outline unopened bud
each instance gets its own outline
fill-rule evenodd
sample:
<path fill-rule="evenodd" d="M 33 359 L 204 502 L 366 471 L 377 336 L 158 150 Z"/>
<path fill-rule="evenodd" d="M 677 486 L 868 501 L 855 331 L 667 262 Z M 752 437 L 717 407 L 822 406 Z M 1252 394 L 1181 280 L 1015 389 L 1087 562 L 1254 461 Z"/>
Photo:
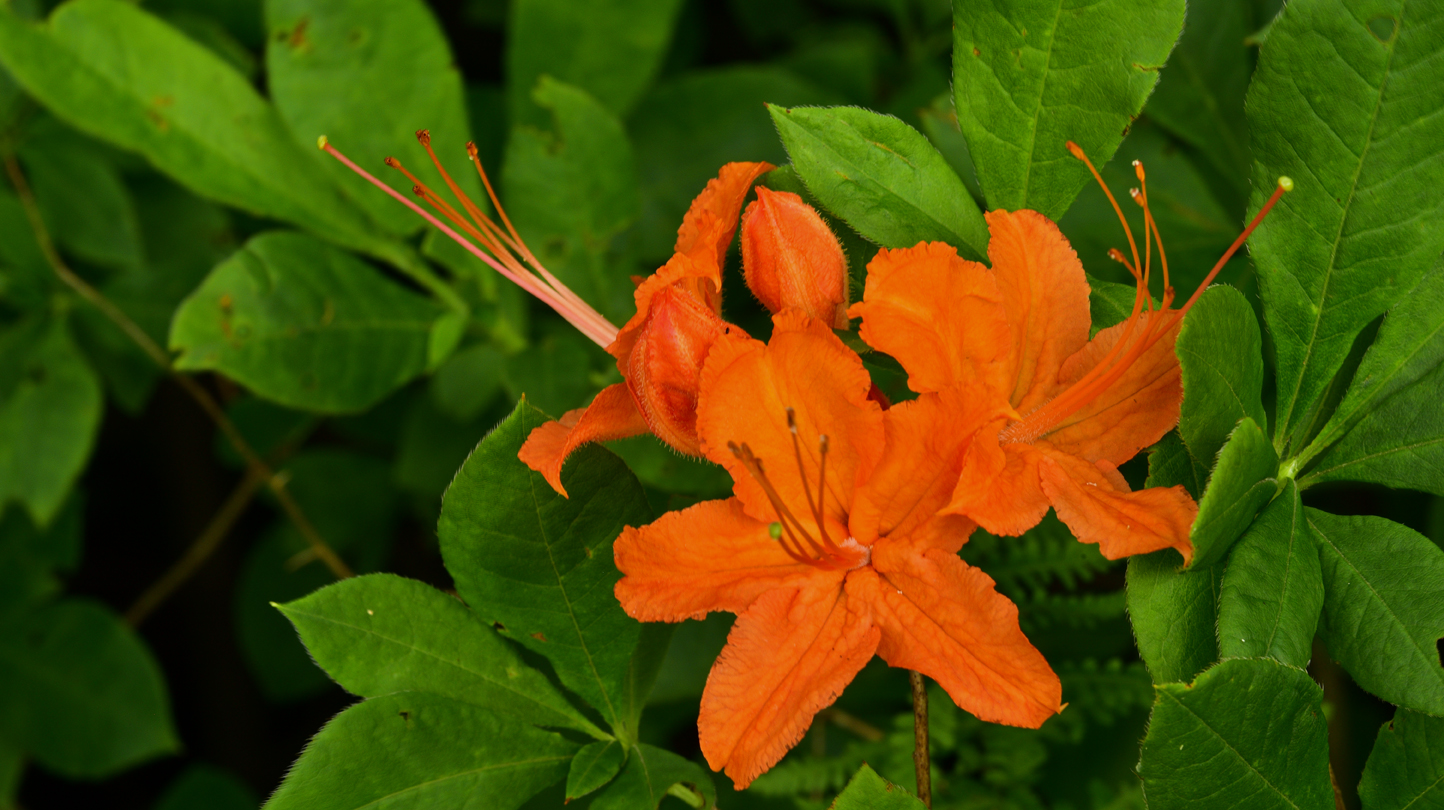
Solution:
<path fill-rule="evenodd" d="M 710 308 L 675 284 L 656 292 L 651 300 L 645 321 L 626 360 L 625 381 L 646 422 L 657 437 L 680 452 L 695 456 L 700 454 L 700 444 L 696 429 L 697 407 L 702 365 L 713 343 L 726 332 L 726 324 Z"/>
<path fill-rule="evenodd" d="M 757 298 L 773 313 L 789 308 L 796 308 L 839 329 L 847 328 L 848 282 L 847 263 L 839 241 L 816 211 L 796 194 L 772 191 L 760 185 L 757 189 L 758 199 L 749 205 L 742 217 L 742 248 L 744 273 L 747 284 Z"/>

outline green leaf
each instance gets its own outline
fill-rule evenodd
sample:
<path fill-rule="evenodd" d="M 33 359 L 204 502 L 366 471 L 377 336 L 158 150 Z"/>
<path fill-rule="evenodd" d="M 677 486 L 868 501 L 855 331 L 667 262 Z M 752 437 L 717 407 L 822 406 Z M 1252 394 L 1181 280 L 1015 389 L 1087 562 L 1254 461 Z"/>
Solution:
<path fill-rule="evenodd" d="M 471 138 L 461 77 L 446 39 L 431 11 L 420 0 L 266 0 L 266 84 L 276 109 L 301 149 L 323 164 L 334 185 L 343 189 L 355 204 L 392 234 L 410 234 L 425 225 L 422 219 L 330 157 L 313 149 L 317 135 L 324 135 L 362 168 L 377 171 L 387 156 L 395 154 L 428 185 L 441 191 L 446 186 L 415 139 L 417 129 L 429 129 L 438 157 L 451 164 L 452 176 L 472 199 L 487 207 L 478 175 L 466 162 L 464 146 Z"/>
<path fill-rule="evenodd" d="M 57 573 L 71 570 L 79 563 L 81 544 L 81 511 L 78 497 L 71 497 L 49 527 L 44 530 L 34 525 L 28 514 L 11 509 L 0 520 L 0 615 L 32 606 L 58 593 L 62 589 Z"/>
<path fill-rule="evenodd" d="M 46 769 L 70 779 L 102 778 L 155 757 L 177 751 L 180 744 L 173 726 L 161 671 L 141 640 L 109 609 L 88 600 L 68 599 L 13 617 L 0 632 L 0 737 L 15 741 Z"/>
<path fill-rule="evenodd" d="M 154 806 L 153 810 L 254 810 L 260 803 L 248 785 L 231 773 L 209 765 L 198 764 L 191 766 L 172 782 Z"/>
<path fill-rule="evenodd" d="M 619 121 L 600 103 L 580 89 L 543 77 L 533 93 L 537 103 L 553 114 L 555 134 L 524 126 L 513 129 L 501 177 L 510 218 L 542 264 L 585 300 L 619 324 L 635 310 L 630 275 L 637 271 L 629 256 L 622 254 L 619 236 L 638 220 L 640 207 L 636 164 L 627 136 Z"/>
<path fill-rule="evenodd" d="M 775 67 L 734 66 L 686 74 L 661 85 L 645 97 L 627 123 L 638 154 L 647 156 L 639 165 L 642 196 L 640 247 L 643 257 L 661 264 L 671 255 L 681 221 L 690 204 L 725 162 L 742 160 L 784 163 L 787 157 L 763 103 L 790 105 L 838 103 L 834 95 L 784 70 Z"/>
<path fill-rule="evenodd" d="M 636 647 L 629 661 L 625 685 L 626 722 L 634 740 L 640 728 L 640 720 L 667 656 L 676 625 L 671 623 L 644 623 L 641 629 Z"/>
<path fill-rule="evenodd" d="M 520 123 L 540 123 L 545 115 L 531 104 L 530 92 L 541 76 L 548 75 L 586 91 L 615 115 L 624 115 L 631 109 L 656 74 L 666 53 L 681 6 L 681 0 L 602 0 L 581 5 L 565 0 L 515 0 L 507 29 L 508 34 L 506 71 L 512 121 Z"/>
<path fill-rule="evenodd" d="M 1223 560 L 1234 542 L 1252 522 L 1255 516 L 1278 492 L 1277 474 L 1278 459 L 1265 433 L 1251 418 L 1245 417 L 1229 437 L 1222 450 L 1199 505 L 1199 510 L 1190 533 L 1195 552 L 1189 568 L 1204 568 Z"/>
<path fill-rule="evenodd" d="M 1182 374 L 1184 396 L 1179 423 L 1179 432 L 1194 457 L 1213 461 L 1241 419 L 1248 418 L 1259 428 L 1267 424 L 1262 399 L 1263 376 L 1262 339 L 1254 310 L 1245 297 L 1232 287 L 1216 286 L 1206 291 L 1197 301 L 1183 322 L 1175 345 Z"/>
<path fill-rule="evenodd" d="M 9 740 L 0 737 L 0 807 L 13 808 L 28 761 L 24 752 Z"/>
<path fill-rule="evenodd" d="M 1087 281 L 1090 288 L 1090 303 L 1091 331 L 1094 336 L 1099 331 L 1122 322 L 1130 316 L 1136 296 L 1136 287 L 1132 285 L 1106 281 L 1088 276 Z"/>
<path fill-rule="evenodd" d="M 101 384 L 75 347 L 62 320 L 45 321 L 23 321 L 0 334 L 0 511 L 11 499 L 22 503 L 37 526 L 46 527 L 58 512 L 89 457 L 102 414 Z"/>
<path fill-rule="evenodd" d="M 1140 654 L 1155 683 L 1187 682 L 1218 659 L 1218 644 L 1215 633 L 1218 595 L 1223 577 L 1218 567 L 1180 571 L 1178 554 L 1170 549 L 1130 558 L 1127 573 L 1127 606 Z"/>
<path fill-rule="evenodd" d="M 1333 659 L 1339 662 L 1362 688 L 1394 704 L 1435 715 L 1444 715 L 1444 675 L 1437 644 L 1444 635 L 1444 601 L 1437 598 L 1444 589 L 1444 552 L 1427 538 L 1402 525 L 1378 517 L 1342 517 L 1307 508 L 1305 518 L 1318 537 L 1325 589 L 1324 609 L 1318 632 Z"/>
<path fill-rule="evenodd" d="M 566 795 L 567 800 L 582 797 L 598 789 L 612 780 L 621 770 L 627 759 L 627 751 L 620 741 L 613 739 L 593 742 L 583 747 L 572 760 L 567 776 Z"/>
<path fill-rule="evenodd" d="M 1157 87 L 1145 108 L 1146 116 L 1168 130 L 1170 134 L 1198 150 L 1210 161 L 1222 186 L 1229 189 L 1240 210 L 1248 194 L 1249 146 L 1244 101 L 1256 60 L 1253 48 L 1244 41 L 1256 28 L 1254 4 L 1243 0 L 1223 0 L 1216 2 L 1190 4 L 1183 34 L 1161 73 Z"/>
<path fill-rule="evenodd" d="M 870 767 L 864 763 L 832 805 L 830 810 L 916 810 L 925 805 L 902 788 L 886 781 Z"/>
<path fill-rule="evenodd" d="M 20 156 L 48 229 L 63 251 L 85 260 L 114 269 L 137 269 L 143 261 L 140 229 L 135 206 L 116 168 L 81 138 L 72 137 L 63 140 L 30 139 L 21 147 Z"/>
<path fill-rule="evenodd" d="M 592 379 L 592 372 L 616 369 L 616 362 L 578 332 L 569 328 L 543 337 L 524 350 L 507 358 L 503 382 L 509 396 L 515 400 L 525 396 L 530 404 L 545 413 L 559 415 L 575 408 L 583 407 L 592 398 L 599 387 Z"/>
<path fill-rule="evenodd" d="M 356 810 L 380 807 L 466 807 L 485 796 L 486 807 L 507 810 L 520 806 L 535 793 L 562 778 L 578 745 L 514 719 L 445 697 L 423 693 L 403 692 L 369 699 L 338 714 L 312 740 L 265 806 L 266 810 Z"/>
<path fill-rule="evenodd" d="M 1363 772 L 1359 788 L 1360 800 L 1365 808 L 1411 808 L 1415 810 L 1437 810 L 1444 807 L 1444 719 L 1399 709 L 1391 721 L 1382 726 Z"/>
<path fill-rule="evenodd" d="M 639 637 L 640 624 L 626 616 L 612 593 L 620 575 L 612 561 L 611 544 L 625 525 L 641 526 L 652 518 L 639 484 L 617 457 L 594 445 L 576 452 L 561 478 L 571 497 L 561 496 L 515 457 L 524 441 L 546 418 L 524 401 L 473 452 L 444 496 L 439 528 L 443 557 L 461 596 L 479 616 L 502 625 L 502 634 L 549 658 L 563 684 L 587 700 L 610 724 L 614 734 L 623 734 L 627 718 L 626 687 L 628 664 Z"/>
<path fill-rule="evenodd" d="M 1195 500 L 1200 497 L 1208 481 L 1210 470 L 1193 457 L 1176 430 L 1166 434 L 1150 449 L 1148 457 L 1148 476 L 1145 482 L 1145 488 L 1183 485 Z"/>
<path fill-rule="evenodd" d="M 1444 208 L 1444 118 L 1433 113 L 1444 105 L 1444 42 L 1436 35 L 1437 13 L 1429 7 L 1405 9 L 1405 0 L 1303 0 L 1289 4 L 1271 29 L 1247 98 L 1254 160 L 1252 209 L 1257 211 L 1281 174 L 1292 177 L 1296 185 L 1253 236 L 1251 251 L 1258 270 L 1265 311 L 1277 357 L 1276 447 L 1304 440 L 1297 430 L 1313 421 L 1312 412 L 1351 349 L 1355 335 L 1409 291 L 1444 252 L 1444 230 L 1435 226 Z M 1370 25 L 1378 23 L 1393 35 L 1382 38 Z"/>
<path fill-rule="evenodd" d="M 1218 630 L 1221 654 L 1226 657 L 1268 657 L 1296 667 L 1305 667 L 1312 658 L 1312 644 L 1325 597 L 1318 547 L 1304 518 L 1296 485 L 1291 482 L 1251 525 L 1232 552 L 1223 578 L 1218 610 Z"/>
<path fill-rule="evenodd" d="M 1207 670 L 1192 685 L 1176 684 L 1160 685 L 1138 768 L 1149 810 L 1203 810 L 1245 807 L 1260 810 L 1330 810 L 1335 806 L 1328 765 L 1327 726 L 1322 709 L 1322 691 L 1303 670 L 1262 659 L 1231 659 Z"/>
<path fill-rule="evenodd" d="M 373 574 L 340 581 L 277 608 L 290 620 L 317 664 L 348 691 L 366 698 L 402 691 L 427 692 L 505 714 L 511 714 L 536 725 L 574 728 L 596 736 L 602 735 L 541 673 L 527 666 L 490 626 L 478 620 L 461 602 L 425 584 L 390 574 Z"/>
<path fill-rule="evenodd" d="M 1070 155 L 1064 144 L 1071 139 L 1099 166 L 1112 156 L 1158 80 L 1158 74 L 1183 29 L 1183 0 L 1113 0 L 1077 5 L 1055 0 L 1045 3 L 1010 0 L 998 3 L 954 3 L 953 86 L 960 125 L 966 137 L 989 209 L 1033 209 L 1056 221 L 1091 177 L 1086 167 Z"/>
<path fill-rule="evenodd" d="M 716 805 L 716 793 L 709 774 L 701 766 L 674 753 L 649 745 L 641 744 L 630 750 L 626 768 L 593 799 L 591 807 L 595 810 L 655 810 L 663 799 L 670 794 L 677 796 L 694 808 L 710 808 Z M 673 786 L 681 786 L 685 790 L 678 790 Z"/>
<path fill-rule="evenodd" d="M 0 60 L 22 86 L 55 114 L 81 131 L 141 154 L 162 171 L 203 196 L 261 215 L 290 221 L 327 238 L 383 257 L 395 257 L 399 248 L 378 238 L 366 214 L 343 198 L 314 158 L 298 146 L 273 108 L 224 60 L 134 5 L 116 0 L 78 0 L 61 5 L 44 24 L 32 25 L 10 13 L 0 14 Z"/>
<path fill-rule="evenodd" d="M 430 330 L 442 311 L 428 300 L 387 279 L 359 259 L 305 235 L 292 232 L 268 232 L 253 238 L 237 253 L 216 268 L 176 312 L 170 335 L 170 347 L 181 352 L 175 366 L 183 370 L 218 370 L 261 395 L 290 407 L 326 413 L 362 411 L 425 370 Z"/>
<path fill-rule="evenodd" d="M 436 407 L 453 419 L 464 422 L 476 418 L 499 395 L 504 372 L 505 358 L 498 349 L 491 345 L 477 344 L 455 353 L 441 365 L 431 379 L 429 391 Z"/>
<path fill-rule="evenodd" d="M 961 180 L 926 138 L 901 120 L 855 107 L 813 108 L 787 108 L 768 106 L 791 161 L 813 195 L 830 211 L 872 242 L 891 248 L 910 247 L 922 241 L 945 241 L 961 249 L 970 258 L 980 259 L 987 255 L 988 232 L 985 220 Z"/>
<path fill-rule="evenodd" d="M 1438 409 L 1431 407 L 1440 389 L 1439 367 L 1444 363 L 1444 263 L 1439 263 L 1386 316 L 1374 341 L 1363 358 L 1344 397 L 1304 457 L 1322 451 L 1314 469 L 1305 476 L 1306 480 L 1364 480 L 1432 491 L 1444 490 L 1444 484 L 1429 461 L 1441 452 L 1437 447 L 1444 438 L 1444 426 L 1432 417 Z"/>

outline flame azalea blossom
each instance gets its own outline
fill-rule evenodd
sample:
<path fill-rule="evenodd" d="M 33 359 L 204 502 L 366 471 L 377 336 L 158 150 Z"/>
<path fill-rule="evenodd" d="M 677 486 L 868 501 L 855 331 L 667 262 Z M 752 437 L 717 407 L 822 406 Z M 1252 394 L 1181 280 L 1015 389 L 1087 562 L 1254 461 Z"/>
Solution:
<path fill-rule="evenodd" d="M 795 307 L 839 329 L 847 329 L 848 275 L 846 259 L 839 241 L 817 212 L 797 195 L 789 192 L 775 192 L 759 185 L 756 199 L 743 214 L 741 243 L 746 284 L 771 313 Z"/>
<path fill-rule="evenodd" d="M 1173 344 L 1186 311 L 1292 181 L 1286 180 L 1183 307 L 1170 309 L 1175 294 L 1168 282 L 1166 255 L 1158 244 L 1164 279 L 1163 304 L 1155 310 L 1148 288 L 1151 245 L 1158 233 L 1148 206 L 1142 164 L 1134 163 L 1141 187 L 1133 192 L 1145 214 L 1144 262 L 1140 264 L 1133 234 L 1127 233 L 1134 261 L 1113 252 L 1138 280 L 1133 313 L 1120 324 L 1102 330 L 1090 340 L 1089 288 L 1077 256 L 1053 222 L 1033 211 L 988 212 L 990 267 L 961 259 L 953 248 L 939 242 L 880 252 L 869 265 L 863 300 L 849 311 L 862 319 L 860 335 L 869 345 L 896 358 L 909 374 L 909 386 L 919 392 L 957 390 L 981 420 L 965 451 L 960 474 L 945 512 L 966 516 L 993 534 L 1017 535 L 1038 524 L 1051 505 L 1080 541 L 1097 544 L 1109 560 L 1171 547 L 1191 560 L 1190 530 L 1198 507 L 1182 486 L 1132 491 L 1116 468 L 1176 426 L 1182 397 L 1181 375 Z"/>
<path fill-rule="evenodd" d="M 703 454 L 732 473 L 735 496 L 667 514 L 648 526 L 626 529 L 614 545 L 616 564 L 624 574 L 615 591 L 627 613 L 642 621 L 679 621 L 721 610 L 739 617 L 708 679 L 699 717 L 700 746 L 711 767 L 725 771 L 741 789 L 782 757 L 873 655 L 936 679 L 959 706 L 988 721 L 1035 728 L 1060 709 L 1061 682 L 1019 629 L 1016 606 L 995 591 L 992 579 L 957 556 L 975 524 L 968 517 L 943 513 L 953 496 L 969 436 L 964 428 L 981 417 L 957 418 L 976 409 L 954 390 L 932 392 L 886 410 L 869 398 L 872 383 L 860 359 L 822 322 L 792 308 L 774 316 L 774 333 L 767 344 L 734 333 L 719 337 L 704 363 L 696 424 Z"/>

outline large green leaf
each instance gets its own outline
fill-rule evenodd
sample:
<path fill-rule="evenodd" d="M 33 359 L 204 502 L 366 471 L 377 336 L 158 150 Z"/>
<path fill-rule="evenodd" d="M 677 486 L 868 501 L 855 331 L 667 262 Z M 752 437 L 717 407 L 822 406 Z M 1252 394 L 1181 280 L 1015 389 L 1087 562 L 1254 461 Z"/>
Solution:
<path fill-rule="evenodd" d="M 594 444 L 575 453 L 561 479 L 571 497 L 560 495 L 516 458 L 522 443 L 546 417 L 524 402 L 473 451 L 444 496 L 439 528 L 443 556 L 460 595 L 479 616 L 501 625 L 500 632 L 550 659 L 563 683 L 588 701 L 611 724 L 613 733 L 624 734 L 628 717 L 627 688 L 628 665 L 639 636 L 640 624 L 626 616 L 612 593 L 620 576 L 612 561 L 611 544 L 625 525 L 640 526 L 650 521 L 650 509 L 639 484 L 618 458 Z"/>
<path fill-rule="evenodd" d="M 1218 644 L 1215 633 L 1218 595 L 1223 574 L 1218 567 L 1180 571 L 1178 554 L 1171 549 L 1130 558 L 1127 573 L 1127 606 L 1140 654 L 1155 683 L 1186 682 L 1218 659 Z"/>
<path fill-rule="evenodd" d="M 416 692 L 402 692 L 369 699 L 340 713 L 315 736 L 265 806 L 267 810 L 360 810 L 364 808 L 469 808 L 485 796 L 485 807 L 506 810 L 518 807 L 538 791 L 562 778 L 578 746 L 553 733 L 543 731 L 516 719 L 442 696 Z"/>
<path fill-rule="evenodd" d="M 827 209 L 872 242 L 891 248 L 910 247 L 922 241 L 944 241 L 962 249 L 970 257 L 980 259 L 987 255 L 988 231 L 982 215 L 959 177 L 924 136 L 899 119 L 854 107 L 816 108 L 788 108 L 768 106 L 793 165 L 810 191 Z"/>
<path fill-rule="evenodd" d="M 1444 807 L 1444 719 L 1423 715 L 1400 708 L 1391 721 L 1382 726 L 1363 772 L 1359 788 L 1360 801 L 1367 810 L 1384 810 L 1388 808 L 1409 808 L 1413 810 L 1439 810 Z"/>
<path fill-rule="evenodd" d="M 426 369 L 433 327 L 442 311 L 428 300 L 387 279 L 358 258 L 294 231 L 260 234 L 212 272 L 202 285 L 177 310 L 170 334 L 170 348 L 181 351 L 175 365 L 182 370 L 217 370 L 245 385 L 259 395 L 291 407 L 329 413 L 364 410 Z"/>
<path fill-rule="evenodd" d="M 1212 463 L 1241 419 L 1248 417 L 1260 428 L 1267 424 L 1262 401 L 1263 372 L 1262 339 L 1254 310 L 1243 295 L 1231 287 L 1217 286 L 1205 292 L 1189 312 L 1179 332 L 1176 347 L 1183 379 L 1184 397 L 1179 420 L 1179 431 L 1193 456 Z"/>
<path fill-rule="evenodd" d="M 1444 454 L 1444 424 L 1434 416 L 1441 383 L 1439 369 L 1444 360 L 1444 263 L 1439 263 L 1387 314 L 1375 340 L 1363 358 L 1342 401 L 1310 448 L 1323 451 L 1305 480 L 1364 480 L 1437 492 L 1444 491 L 1444 480 L 1435 472 L 1440 466 L 1429 463 Z"/>
<path fill-rule="evenodd" d="M 443 181 L 413 137 L 418 129 L 430 129 L 438 156 L 451 163 L 451 173 L 466 193 L 486 206 L 478 176 L 466 160 L 463 145 L 471 139 L 461 78 L 446 40 L 431 11 L 419 0 L 266 0 L 265 13 L 269 30 L 266 53 L 267 85 L 276 108 L 300 146 L 308 150 L 322 133 L 362 167 L 377 172 L 387 156 L 397 154 L 412 171 L 445 196 Z M 424 224 L 420 218 L 331 158 L 310 150 L 332 177 L 372 219 L 396 234 L 412 233 Z M 397 174 L 403 188 L 411 185 Z"/>
<path fill-rule="evenodd" d="M 667 50 L 682 0 L 599 0 L 583 4 L 562 0 L 515 0 L 509 22 L 506 73 L 511 114 L 514 123 L 540 123 L 546 117 L 531 101 L 530 92 L 543 74 L 586 90 L 615 115 L 625 115 L 639 98 L 659 68 Z"/>
<path fill-rule="evenodd" d="M 0 512 L 11 499 L 23 504 L 36 524 L 44 527 L 54 518 L 89 457 L 102 414 L 102 385 L 73 344 L 63 320 L 24 321 L 0 333 Z"/>
<path fill-rule="evenodd" d="M 1298 446 L 1323 394 L 1350 351 L 1356 334 L 1410 290 L 1444 250 L 1444 230 L 1436 227 L 1444 202 L 1444 119 L 1435 113 L 1444 105 L 1444 41 L 1436 34 L 1444 10 L 1431 3 L 1408 5 L 1405 0 L 1300 0 L 1290 3 L 1270 30 L 1247 101 L 1254 163 L 1252 209 L 1259 209 L 1280 175 L 1292 176 L 1296 185 L 1254 235 L 1250 250 L 1258 268 L 1265 309 L 1277 356 L 1276 447 Z"/>
<path fill-rule="evenodd" d="M 1165 434 L 1148 453 L 1148 475 L 1144 487 L 1171 486 L 1183 485 L 1194 499 L 1201 497 L 1209 478 L 1210 469 L 1192 456 L 1176 430 Z"/>
<path fill-rule="evenodd" d="M 402 691 L 428 692 L 517 717 L 537 725 L 575 728 L 596 735 L 602 734 L 540 672 L 530 667 L 490 627 L 476 618 L 461 602 L 425 584 L 389 574 L 374 574 L 340 581 L 303 598 L 277 607 L 294 625 L 316 663 L 348 691 L 366 698 Z"/>
<path fill-rule="evenodd" d="M 870 767 L 864 763 L 832 805 L 833 810 L 916 810 L 923 807 L 923 803 L 903 789 L 886 781 Z"/>
<path fill-rule="evenodd" d="M 954 2 L 953 86 L 960 125 L 967 140 L 989 209 L 1031 208 L 1053 219 L 1062 215 L 1080 189 L 1091 179 L 1086 167 L 1070 155 L 1064 145 L 1071 139 L 1098 165 L 1110 159 L 1152 90 L 1182 28 L 1185 10 L 1183 0 L 1106 0 L 1090 3 L 1009 1 L 996 3 Z"/>
<path fill-rule="evenodd" d="M 1253 523 L 1234 548 L 1223 577 L 1218 610 L 1218 630 L 1221 654 L 1227 657 L 1267 657 L 1301 668 L 1311 660 L 1313 640 L 1325 596 L 1318 548 L 1305 521 L 1296 485 L 1291 482 Z"/>
<path fill-rule="evenodd" d="M 161 671 L 140 639 L 111 610 L 89 600 L 67 599 L 12 617 L 0 631 L 0 737 L 15 741 L 45 768 L 68 778 L 101 778 L 157 756 L 177 751 L 180 744 L 173 726 Z"/>
<path fill-rule="evenodd" d="M 1265 433 L 1250 417 L 1245 417 L 1229 437 L 1209 478 L 1190 535 L 1194 548 L 1190 568 L 1203 568 L 1223 560 L 1233 543 L 1248 527 L 1258 513 L 1278 492 L 1277 479 L 1278 459 Z"/>
<path fill-rule="evenodd" d="M 1425 537 L 1404 526 L 1381 518 L 1364 516 L 1344 517 L 1306 508 L 1306 519 L 1319 540 L 1325 590 L 1324 609 L 1318 632 L 1333 658 L 1345 667 L 1360 686 L 1391 703 L 1435 715 L 1444 715 L 1444 671 L 1437 645 L 1444 634 L 1444 568 L 1444 551 Z"/>
<path fill-rule="evenodd" d="M 158 168 L 201 195 L 259 214 L 293 222 L 329 239 L 382 256 L 397 257 L 398 247 L 377 237 L 366 214 L 343 198 L 315 158 L 299 147 L 273 108 L 227 62 L 134 5 L 116 0 L 77 0 L 61 5 L 44 25 L 31 25 L 8 12 L 0 16 L 0 60 L 25 89 L 65 121 L 92 135 L 142 154 Z"/>
<path fill-rule="evenodd" d="M 619 235 L 638 220 L 640 204 L 636 164 L 627 136 L 617 118 L 583 90 L 543 77 L 533 93 L 537 103 L 552 113 L 556 134 L 529 127 L 514 128 L 508 148 L 502 177 L 508 214 L 541 263 L 581 297 L 617 323 L 624 323 L 634 310 L 632 276 L 637 269 L 620 250 Z"/>
<path fill-rule="evenodd" d="M 597 794 L 591 805 L 595 810 L 656 810 L 660 802 L 679 784 L 703 801 L 702 808 L 712 808 L 716 802 L 716 793 L 709 774 L 703 767 L 672 752 L 649 745 L 641 744 L 629 751 L 627 765 L 617 777 Z"/>
<path fill-rule="evenodd" d="M 1157 697 L 1138 768 L 1149 810 L 1232 810 L 1243 806 L 1255 810 L 1330 810 L 1335 806 L 1328 765 L 1327 728 L 1322 709 L 1322 691 L 1303 670 L 1263 659 L 1230 659 L 1204 672 L 1193 684 L 1168 684 L 1157 687 Z"/>

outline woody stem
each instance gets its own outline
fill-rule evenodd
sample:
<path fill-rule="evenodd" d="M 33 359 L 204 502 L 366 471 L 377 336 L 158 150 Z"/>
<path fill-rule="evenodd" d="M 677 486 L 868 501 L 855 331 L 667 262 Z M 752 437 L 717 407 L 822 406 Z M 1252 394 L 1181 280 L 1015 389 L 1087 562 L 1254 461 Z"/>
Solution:
<path fill-rule="evenodd" d="M 931 808 L 931 789 L 928 721 L 928 701 L 924 677 L 918 671 L 909 671 L 914 711 L 915 750 L 913 755 L 917 785 L 917 795 L 926 807 Z"/>

